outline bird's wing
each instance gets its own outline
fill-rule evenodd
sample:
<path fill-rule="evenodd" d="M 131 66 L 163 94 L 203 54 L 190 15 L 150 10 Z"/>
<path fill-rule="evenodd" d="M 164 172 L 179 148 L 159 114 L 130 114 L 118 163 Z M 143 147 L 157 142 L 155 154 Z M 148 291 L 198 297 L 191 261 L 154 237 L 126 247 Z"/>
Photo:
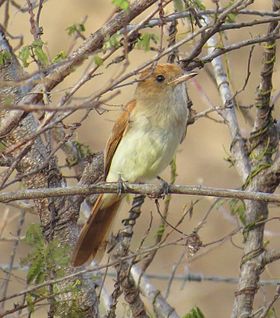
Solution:
<path fill-rule="evenodd" d="M 111 195 L 110 200 L 106 207 L 102 207 L 104 194 L 101 194 L 96 201 L 89 218 L 85 225 L 84 225 L 75 248 L 73 252 L 72 261 L 73 266 L 80 266 L 90 259 L 96 257 L 97 254 L 101 258 L 105 251 L 106 247 L 106 238 L 121 201 L 121 196 L 117 195 Z M 108 174 L 113 156 L 122 138 L 128 129 L 130 116 L 131 113 L 135 107 L 137 101 L 133 100 L 127 104 L 123 112 L 114 125 L 111 136 L 107 143 L 105 151 L 105 179 Z"/>
<path fill-rule="evenodd" d="M 107 177 L 111 164 L 112 159 L 117 148 L 122 138 L 125 134 L 128 128 L 130 117 L 131 112 L 132 112 L 136 105 L 136 100 L 131 100 L 125 107 L 123 112 L 119 118 L 118 118 L 113 127 L 111 135 L 106 145 L 105 152 L 104 168 L 105 174 L 105 178 Z"/>

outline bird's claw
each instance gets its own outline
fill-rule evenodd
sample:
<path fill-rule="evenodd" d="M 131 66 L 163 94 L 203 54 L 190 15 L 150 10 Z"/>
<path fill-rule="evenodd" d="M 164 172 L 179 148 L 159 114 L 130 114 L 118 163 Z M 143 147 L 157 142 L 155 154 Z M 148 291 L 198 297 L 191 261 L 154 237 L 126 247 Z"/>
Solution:
<path fill-rule="evenodd" d="M 157 178 L 160 182 L 161 188 L 159 193 L 155 196 L 153 197 L 157 198 L 161 198 L 164 199 L 166 195 L 168 195 L 170 191 L 168 190 L 170 190 L 170 186 L 168 182 L 167 182 L 163 179 L 161 177 L 157 176 Z"/>
<path fill-rule="evenodd" d="M 119 174 L 117 189 L 117 192 L 118 196 L 121 196 L 123 192 L 127 189 L 127 187 L 125 183 L 125 182 Z"/>

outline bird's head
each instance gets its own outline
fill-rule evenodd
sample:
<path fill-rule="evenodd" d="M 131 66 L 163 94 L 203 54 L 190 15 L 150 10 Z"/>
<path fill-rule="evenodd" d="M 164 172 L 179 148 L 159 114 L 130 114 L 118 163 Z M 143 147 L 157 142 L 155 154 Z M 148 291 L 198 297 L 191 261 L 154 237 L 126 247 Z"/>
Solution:
<path fill-rule="evenodd" d="M 167 64 L 159 64 L 154 67 L 151 67 L 146 69 L 140 73 L 139 80 L 136 90 L 136 98 L 158 98 L 161 96 L 163 97 L 174 92 L 176 87 L 181 86 L 183 87 L 183 83 L 197 74 L 193 72 L 191 73 L 184 73 L 182 69 L 178 65 L 166 63 Z"/>

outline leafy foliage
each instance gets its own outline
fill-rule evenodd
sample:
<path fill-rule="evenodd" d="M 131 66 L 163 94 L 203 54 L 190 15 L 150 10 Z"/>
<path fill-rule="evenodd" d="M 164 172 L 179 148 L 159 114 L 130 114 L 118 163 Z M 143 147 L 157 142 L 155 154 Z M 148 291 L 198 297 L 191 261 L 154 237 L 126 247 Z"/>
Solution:
<path fill-rule="evenodd" d="M 22 47 L 19 53 L 19 56 L 18 56 L 20 60 L 21 60 L 24 67 L 28 67 L 29 63 L 28 61 L 30 57 L 30 48 L 29 46 L 26 46 Z"/>
<path fill-rule="evenodd" d="M 93 60 L 94 58 L 94 64 L 95 62 L 96 66 L 101 66 L 103 63 L 103 59 L 98 55 L 94 55 Z"/>
<path fill-rule="evenodd" d="M 6 62 L 11 59 L 11 54 L 9 52 L 5 51 L 1 51 L 0 54 L 0 66 L 6 64 L 4 63 L 8 63 Z"/>
<path fill-rule="evenodd" d="M 126 11 L 127 10 L 129 9 L 129 1 L 127 0 L 112 0 L 112 3 L 119 8 Z"/>
<path fill-rule="evenodd" d="M 246 209 L 245 204 L 242 200 L 236 199 L 232 199 L 228 201 L 229 206 L 231 214 L 233 215 L 237 215 L 239 218 L 240 222 L 244 225 L 246 222 L 246 218 L 245 213 Z"/>
<path fill-rule="evenodd" d="M 121 36 L 120 32 L 118 32 L 116 33 L 109 37 L 109 35 L 106 39 L 103 46 L 103 50 L 104 52 L 109 49 L 116 48 L 120 47 L 121 43 Z"/>
<path fill-rule="evenodd" d="M 156 35 L 152 33 L 145 33 L 140 36 L 140 37 L 137 41 L 136 47 L 139 49 L 143 49 L 145 51 L 149 51 L 151 46 L 151 42 L 154 42 L 152 43 L 157 44 L 158 39 Z"/>
<path fill-rule="evenodd" d="M 173 0 L 173 4 L 174 4 L 175 11 L 180 12 L 182 12 L 185 8 L 185 6 L 183 0 Z"/>
<path fill-rule="evenodd" d="M 202 1 L 200 0 L 189 0 L 185 2 L 188 4 L 186 5 L 192 7 L 199 10 L 205 10 L 206 8 Z"/>
<path fill-rule="evenodd" d="M 67 58 L 67 54 L 63 51 L 59 52 L 52 60 L 52 63 L 56 63 L 61 61 Z"/>
<path fill-rule="evenodd" d="M 70 36 L 74 34 L 79 33 L 85 32 L 86 29 L 84 24 L 82 23 L 76 23 L 71 25 L 66 28 L 67 34 Z"/>
<path fill-rule="evenodd" d="M 29 269 L 27 275 L 27 280 L 28 284 L 34 283 L 39 284 L 45 281 L 49 278 L 50 273 L 52 274 L 52 278 L 56 278 L 63 277 L 65 274 L 64 268 L 68 267 L 69 261 L 69 248 L 62 245 L 56 240 L 46 243 L 44 239 L 41 227 L 37 224 L 31 224 L 26 233 L 25 242 L 31 246 L 32 250 L 22 261 L 22 265 L 28 265 Z M 56 317 L 66 318 L 67 317 L 83 317 L 83 314 L 78 303 L 80 282 L 78 279 L 70 283 L 64 288 L 62 288 L 56 284 L 53 284 L 51 294 L 49 288 L 45 287 L 38 289 L 27 295 L 26 300 L 30 314 L 34 311 L 35 303 L 46 298 L 52 298 L 54 304 Z M 68 293 L 71 292 L 71 301 L 61 301 L 61 299 L 57 300 L 54 296 L 58 294 Z"/>
<path fill-rule="evenodd" d="M 232 13 L 232 12 L 228 14 L 227 17 L 226 21 L 230 23 L 231 23 L 235 22 L 237 15 L 236 13 Z M 233 5 L 235 1 L 234 0 L 230 0 L 226 6 L 224 7 L 227 8 Z"/>
<path fill-rule="evenodd" d="M 72 144 L 73 145 L 75 146 L 76 150 L 76 151 L 75 155 L 69 155 L 66 160 L 67 165 L 69 168 L 74 166 L 80 161 L 78 160 L 89 158 L 92 154 L 92 153 L 89 146 L 81 143 L 77 141 L 73 141 Z"/>
<path fill-rule="evenodd" d="M 44 51 L 43 48 L 44 42 L 40 40 L 34 40 L 31 46 L 31 50 L 33 51 L 35 56 L 39 62 L 45 66 L 48 64 L 48 59 L 47 55 Z"/>
<path fill-rule="evenodd" d="M 43 48 L 44 42 L 40 40 L 34 40 L 31 45 L 24 46 L 20 51 L 18 56 L 22 63 L 24 67 L 28 67 L 31 62 L 30 59 L 32 57 L 33 61 L 37 61 L 43 66 L 47 66 L 48 64 L 48 58 L 46 53 L 44 52 Z"/>
<path fill-rule="evenodd" d="M 189 313 L 183 316 L 183 318 L 205 318 L 204 314 L 202 312 L 199 307 L 195 306 L 196 307 L 193 307 Z"/>
<path fill-rule="evenodd" d="M 41 228 L 38 224 L 31 224 L 28 229 L 26 233 L 25 242 L 32 247 L 32 252 L 27 255 L 21 262 L 25 265 L 29 265 L 29 269 L 27 275 L 27 280 L 28 284 L 33 282 L 37 284 L 41 283 L 47 279 L 47 276 L 50 271 L 55 271 L 57 277 L 61 277 L 64 272 L 63 268 L 68 264 L 68 254 L 69 248 L 61 245 L 58 241 L 54 240 L 47 244 L 44 239 Z"/>
<path fill-rule="evenodd" d="M 265 317 L 270 318 L 277 318 L 277 314 L 275 309 L 276 308 L 272 307 L 267 314 L 267 316 Z"/>
<path fill-rule="evenodd" d="M 82 309 L 78 301 L 79 297 L 79 289 L 81 282 L 77 280 L 70 285 L 64 291 L 65 293 L 70 292 L 71 292 L 71 301 L 62 301 L 64 302 L 59 301 L 55 301 L 54 303 L 55 311 L 55 316 L 61 318 L 75 318 L 77 317 L 81 318 L 85 317 L 85 314 Z M 54 288 L 55 290 L 57 289 L 57 293 L 62 293 L 61 289 L 57 288 Z"/>

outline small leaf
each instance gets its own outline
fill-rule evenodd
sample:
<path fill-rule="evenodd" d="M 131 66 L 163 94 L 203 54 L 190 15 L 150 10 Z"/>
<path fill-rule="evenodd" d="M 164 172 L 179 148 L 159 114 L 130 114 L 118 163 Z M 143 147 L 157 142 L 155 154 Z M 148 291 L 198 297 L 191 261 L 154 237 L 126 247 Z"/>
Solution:
<path fill-rule="evenodd" d="M 25 300 L 26 300 L 28 310 L 30 314 L 34 312 L 35 308 L 34 299 L 31 294 L 28 293 L 26 296 Z"/>
<path fill-rule="evenodd" d="M 31 46 L 33 49 L 35 55 L 38 60 L 42 65 L 46 66 L 48 63 L 48 58 L 46 54 L 43 50 L 43 45 L 44 45 L 43 41 L 39 40 L 35 40 L 32 44 Z"/>
<path fill-rule="evenodd" d="M 28 228 L 26 233 L 24 241 L 28 244 L 31 245 L 40 245 L 44 244 L 44 240 L 42 232 L 42 230 L 39 224 L 30 224 Z"/>
<path fill-rule="evenodd" d="M 11 54 L 7 51 L 1 51 L 0 54 L 0 65 L 3 65 L 7 63 L 11 58 Z"/>
<path fill-rule="evenodd" d="M 228 201 L 229 207 L 232 215 L 237 215 L 239 218 L 242 224 L 245 225 L 246 221 L 246 217 L 245 213 L 246 209 L 245 205 L 243 201 L 238 199 L 232 199 Z"/>
<path fill-rule="evenodd" d="M 173 0 L 174 8 L 176 12 L 180 12 L 184 11 L 184 7 L 185 8 L 183 0 Z"/>
<path fill-rule="evenodd" d="M 204 314 L 202 312 L 199 308 L 200 307 L 195 306 L 195 307 L 191 309 L 191 311 L 187 314 L 182 317 L 184 318 L 205 318 Z"/>
<path fill-rule="evenodd" d="M 120 46 L 120 42 L 121 36 L 119 32 L 116 33 L 111 36 L 112 37 L 107 37 L 107 38 L 103 46 L 104 51 L 106 51 L 108 49 L 114 48 L 118 48 Z"/>
<path fill-rule="evenodd" d="M 229 13 L 227 16 L 226 22 L 228 22 L 232 23 L 236 21 L 237 14 L 235 13 Z"/>
<path fill-rule="evenodd" d="M 200 10 L 205 10 L 206 8 L 204 4 L 203 4 L 201 0 L 194 0 L 192 1 L 195 7 Z"/>
<path fill-rule="evenodd" d="M 137 48 L 139 49 L 143 49 L 144 51 L 148 51 L 150 50 L 150 46 L 151 42 L 155 43 L 156 45 L 157 41 L 157 36 L 155 34 L 145 33 L 140 36 L 140 37 L 137 41 Z"/>
<path fill-rule="evenodd" d="M 28 60 L 30 56 L 30 46 L 25 46 L 20 50 L 19 54 L 19 58 L 22 62 L 24 67 L 28 67 L 29 63 Z"/>
<path fill-rule="evenodd" d="M 157 230 L 156 235 L 156 237 L 162 237 L 163 233 L 164 234 L 166 226 L 165 228 L 165 224 L 160 224 L 160 225 Z"/>
<path fill-rule="evenodd" d="M 36 58 L 37 56 L 38 61 L 40 61 L 45 67 L 48 63 L 48 59 L 46 54 L 43 50 L 42 48 L 35 48 L 34 51 Z"/>
<path fill-rule="evenodd" d="M 34 258 L 29 267 L 27 274 L 27 283 L 29 284 L 35 281 L 35 283 L 38 283 L 43 282 L 43 281 L 45 277 L 44 272 L 45 274 L 44 258 L 41 252 L 37 253 L 36 252 L 36 257 L 34 254 L 33 257 Z"/>
<path fill-rule="evenodd" d="M 269 311 L 266 316 L 266 318 L 277 318 L 277 314 L 275 309 L 273 306 Z"/>
<path fill-rule="evenodd" d="M 228 14 L 226 20 L 226 22 L 230 22 L 231 23 L 235 22 L 237 14 L 236 13 L 232 13 L 232 12 Z M 235 1 L 234 0 L 230 0 L 225 6 L 225 8 L 228 8 L 233 5 Z"/>
<path fill-rule="evenodd" d="M 52 60 L 52 63 L 56 63 L 61 61 L 67 58 L 67 56 L 65 52 L 63 51 L 59 52 Z"/>
<path fill-rule="evenodd" d="M 119 8 L 126 11 L 127 10 L 129 9 L 129 1 L 127 0 L 112 0 L 112 3 L 115 5 Z"/>
<path fill-rule="evenodd" d="M 78 31 L 81 32 L 85 32 L 86 29 L 84 24 L 80 23 L 79 25 L 78 23 Z"/>
<path fill-rule="evenodd" d="M 73 24 L 70 26 L 66 28 L 67 34 L 70 36 L 76 33 L 86 32 L 85 31 L 86 29 L 84 24 L 80 23 L 78 24 Z"/>
<path fill-rule="evenodd" d="M 103 60 L 100 56 L 96 55 L 92 58 L 94 59 L 94 64 L 95 62 L 96 66 L 101 66 L 102 65 L 104 61 Z"/>

